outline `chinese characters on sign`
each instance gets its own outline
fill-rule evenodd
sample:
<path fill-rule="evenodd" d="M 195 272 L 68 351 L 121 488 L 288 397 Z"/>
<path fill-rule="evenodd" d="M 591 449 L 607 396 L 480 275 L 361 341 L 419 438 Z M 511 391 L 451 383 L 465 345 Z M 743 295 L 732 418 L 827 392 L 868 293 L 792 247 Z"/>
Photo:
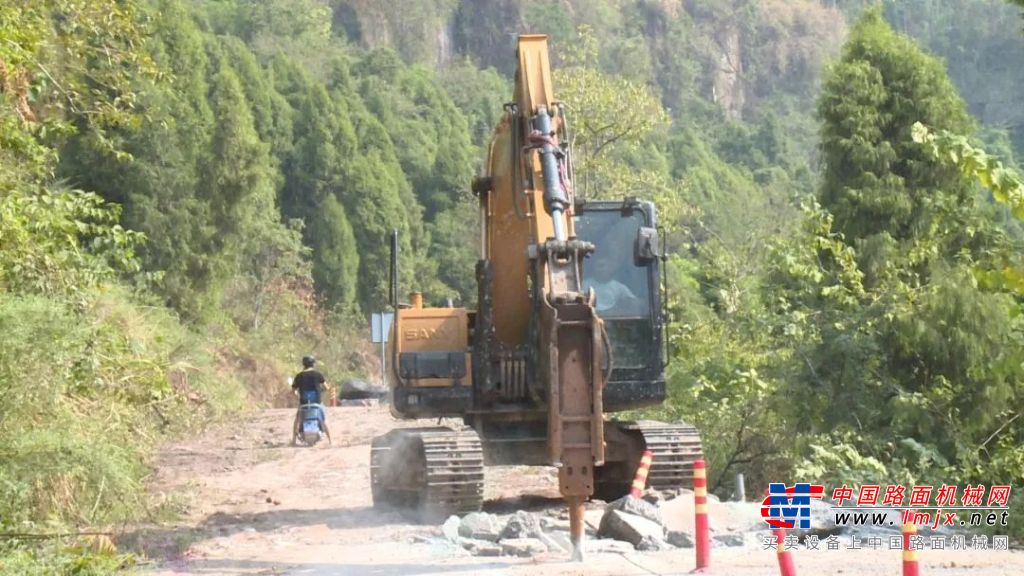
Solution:
<path fill-rule="evenodd" d="M 1011 485 L 948 485 L 867 485 L 850 487 L 844 484 L 830 491 L 833 504 L 829 506 L 836 526 L 897 528 L 907 523 L 934 529 L 941 527 L 1004 527 L 1008 525 Z M 812 501 L 825 499 L 827 493 L 823 485 L 771 483 L 761 506 L 761 516 L 771 528 L 807 530 L 813 528 Z M 893 535 L 886 544 L 881 536 L 853 534 L 842 541 L 835 534 L 823 539 L 816 535 L 808 535 L 802 539 L 789 534 L 780 544 L 773 536 L 765 535 L 763 545 L 768 548 L 820 550 L 880 550 L 887 544 L 890 549 L 903 549 L 903 536 Z M 957 535 L 950 536 L 909 536 L 908 544 L 909 550 L 1009 550 L 1009 536 Z"/>
<path fill-rule="evenodd" d="M 782 542 L 783 550 L 797 550 L 832 551 L 841 549 L 856 550 L 901 550 L 903 546 L 903 536 L 893 535 L 886 540 L 878 536 L 862 537 L 858 535 L 844 536 L 831 535 L 823 540 L 818 535 L 807 535 L 801 544 L 799 536 L 787 535 Z M 1009 537 L 1005 535 L 997 535 L 990 537 L 983 535 L 973 535 L 933 536 L 927 537 L 916 535 L 910 538 L 909 549 L 914 550 L 986 550 L 1005 551 L 1009 550 Z M 761 537 L 763 550 L 777 550 L 780 541 L 774 534 L 766 534 Z"/>

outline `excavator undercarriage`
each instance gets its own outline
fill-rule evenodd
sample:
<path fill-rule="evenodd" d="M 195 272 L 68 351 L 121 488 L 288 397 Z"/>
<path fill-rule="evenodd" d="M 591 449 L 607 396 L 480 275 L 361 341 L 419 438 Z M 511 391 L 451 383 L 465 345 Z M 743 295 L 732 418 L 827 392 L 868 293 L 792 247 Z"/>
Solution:
<path fill-rule="evenodd" d="M 480 510 L 483 500 L 485 465 L 522 464 L 528 462 L 522 450 L 515 452 L 494 451 L 507 456 L 485 461 L 485 447 L 476 431 L 468 427 L 457 429 L 432 427 L 428 428 L 399 428 L 374 439 L 371 448 L 371 482 L 374 505 L 403 509 L 427 522 L 442 520 L 453 514 L 463 514 Z M 653 463 L 647 478 L 647 487 L 658 490 L 669 490 L 681 487 L 692 488 L 693 462 L 702 457 L 700 437 L 696 428 L 683 424 L 667 424 L 653 421 L 627 422 L 608 421 L 604 425 L 607 459 L 605 465 L 595 468 L 593 498 L 611 502 L 627 494 L 643 451 L 650 450 L 653 455 Z M 503 443 L 498 440 L 489 445 L 498 447 Z"/>

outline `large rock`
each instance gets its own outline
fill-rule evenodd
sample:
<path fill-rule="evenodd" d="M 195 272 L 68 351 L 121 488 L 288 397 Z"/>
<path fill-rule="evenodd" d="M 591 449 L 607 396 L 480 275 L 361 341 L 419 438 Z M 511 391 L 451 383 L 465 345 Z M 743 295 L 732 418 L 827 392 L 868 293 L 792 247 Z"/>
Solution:
<path fill-rule="evenodd" d="M 498 541 L 501 531 L 501 527 L 498 520 L 494 515 L 483 512 L 474 512 L 465 516 L 460 522 L 458 531 L 459 535 L 465 538 L 494 542 Z"/>
<path fill-rule="evenodd" d="M 666 541 L 673 546 L 681 548 L 690 548 L 694 547 L 694 542 L 693 537 L 690 533 L 683 531 L 668 531 L 666 538 Z"/>
<path fill-rule="evenodd" d="M 636 549 L 640 551 L 659 551 L 672 549 L 674 547 L 662 539 L 649 535 L 643 537 L 640 542 L 636 545 Z"/>
<path fill-rule="evenodd" d="M 675 492 L 664 492 L 653 489 L 649 489 L 643 494 L 642 499 L 647 502 L 654 505 L 658 505 L 660 502 L 668 500 L 676 496 Z"/>
<path fill-rule="evenodd" d="M 454 543 L 460 543 L 459 529 L 461 521 L 458 516 L 452 515 L 444 522 L 441 528 L 443 534 L 445 538 Z"/>
<path fill-rule="evenodd" d="M 603 519 L 601 527 L 598 532 L 599 536 L 612 538 L 625 541 L 635 546 L 647 535 L 660 540 L 664 538 L 664 529 L 661 525 L 646 518 L 616 510 L 610 510 Z"/>
<path fill-rule="evenodd" d="M 534 538 L 542 532 L 538 518 L 533 514 L 520 510 L 515 513 L 508 521 L 506 525 L 499 534 L 500 540 L 523 538 Z"/>
<path fill-rule="evenodd" d="M 644 500 L 627 495 L 608 504 L 605 509 L 607 515 L 609 512 L 618 510 L 630 514 L 643 517 L 662 526 L 663 524 L 661 509 L 656 505 Z"/>
<path fill-rule="evenodd" d="M 547 552 L 548 548 L 541 540 L 534 538 L 511 538 L 501 540 L 500 545 L 504 554 L 512 556 L 529 557 Z"/>
<path fill-rule="evenodd" d="M 356 379 L 350 379 L 341 383 L 338 397 L 342 400 L 375 399 L 383 398 L 387 393 L 387 389 L 380 385 Z"/>
<path fill-rule="evenodd" d="M 743 533 L 728 533 L 726 534 L 714 535 L 713 540 L 728 547 L 743 546 L 745 541 Z"/>

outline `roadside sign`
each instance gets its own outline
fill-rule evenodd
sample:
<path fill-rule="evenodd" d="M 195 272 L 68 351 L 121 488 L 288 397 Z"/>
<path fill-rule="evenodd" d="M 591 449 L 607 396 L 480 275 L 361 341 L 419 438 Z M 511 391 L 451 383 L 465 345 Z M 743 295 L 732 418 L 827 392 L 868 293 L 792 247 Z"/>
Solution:
<path fill-rule="evenodd" d="M 382 313 L 371 313 L 371 339 L 372 343 L 384 343 L 388 341 L 388 336 L 394 315 L 394 312 L 386 312 Z"/>

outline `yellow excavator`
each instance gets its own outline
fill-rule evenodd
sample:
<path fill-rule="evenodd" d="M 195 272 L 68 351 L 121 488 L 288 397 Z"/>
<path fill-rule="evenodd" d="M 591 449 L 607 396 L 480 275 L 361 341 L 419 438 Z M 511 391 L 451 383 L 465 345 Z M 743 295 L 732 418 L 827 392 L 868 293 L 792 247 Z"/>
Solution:
<path fill-rule="evenodd" d="M 582 557 L 584 501 L 594 496 L 608 501 L 627 494 L 644 450 L 654 453 L 647 485 L 662 490 L 691 484 L 693 461 L 702 456 L 698 430 L 685 424 L 612 421 L 607 414 L 658 404 L 665 399 L 666 329 L 665 293 L 661 270 L 665 260 L 653 203 L 631 198 L 614 201 L 587 201 L 575 195 L 567 108 L 555 99 L 545 35 L 522 35 L 518 38 L 514 101 L 506 105 L 490 145 L 486 175 L 473 180 L 471 188 L 478 199 L 481 224 L 477 309 L 423 306 L 422 294 L 412 292 L 407 303 L 398 303 L 397 233 L 391 237 L 391 296 L 395 314 L 390 336 L 389 396 L 392 413 L 399 419 L 461 417 L 464 427 L 399 428 L 372 440 L 371 481 L 375 506 L 407 506 L 432 519 L 479 510 L 483 502 L 484 465 L 544 465 L 557 467 L 559 489 L 569 505 L 573 557 Z"/>

